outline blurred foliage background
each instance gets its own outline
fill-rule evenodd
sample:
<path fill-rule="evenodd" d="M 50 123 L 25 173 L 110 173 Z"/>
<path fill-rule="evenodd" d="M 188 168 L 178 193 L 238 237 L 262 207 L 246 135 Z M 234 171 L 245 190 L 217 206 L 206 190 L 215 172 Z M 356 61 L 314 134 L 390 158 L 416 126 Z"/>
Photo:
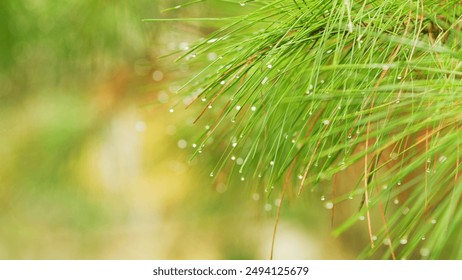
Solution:
<path fill-rule="evenodd" d="M 168 112 L 181 78 L 191 73 L 187 65 L 172 65 L 173 56 L 159 59 L 161 55 L 172 53 L 215 29 L 215 22 L 205 26 L 193 22 L 163 23 L 143 23 L 142 18 L 217 16 L 230 15 L 243 11 L 238 3 L 219 1 L 161 13 L 163 9 L 180 4 L 185 1 L 119 1 L 85 0 L 49 1 L 2 0 L 0 7 L 0 259 L 268 259 L 277 207 L 236 184 L 227 184 L 225 180 L 212 180 L 208 163 L 214 162 L 219 155 L 210 153 L 190 161 L 193 150 L 189 131 L 196 128 L 190 124 L 198 112 L 177 110 L 174 115 Z M 359 236 L 367 231 L 352 231 L 352 236 L 346 244 L 330 237 L 330 214 L 317 199 L 301 198 L 284 206 L 276 239 L 275 258 L 353 258 L 368 242 Z"/>

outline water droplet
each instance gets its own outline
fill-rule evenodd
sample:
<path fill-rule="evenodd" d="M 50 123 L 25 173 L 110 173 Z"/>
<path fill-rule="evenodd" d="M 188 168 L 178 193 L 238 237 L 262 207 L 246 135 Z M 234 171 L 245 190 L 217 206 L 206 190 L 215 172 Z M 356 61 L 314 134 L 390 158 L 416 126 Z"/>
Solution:
<path fill-rule="evenodd" d="M 325 200 L 325 196 L 323 196 L 325 195 L 321 196 L 320 200 L 321 198 L 321 201 L 323 201 Z"/>
<path fill-rule="evenodd" d="M 387 239 L 384 239 L 383 243 L 385 246 L 389 246 L 391 244 L 391 240 L 389 238 L 385 238 Z"/>
<path fill-rule="evenodd" d="M 260 195 L 258 193 L 254 193 L 252 196 L 252 199 L 256 201 L 258 201 L 260 199 Z"/>
<path fill-rule="evenodd" d="M 270 70 L 273 66 L 271 64 L 268 64 L 267 66 Z"/>
<path fill-rule="evenodd" d="M 303 179 L 303 175 L 299 174 L 298 177 L 299 180 L 302 180 Z"/>
<path fill-rule="evenodd" d="M 179 47 L 181 50 L 185 50 L 183 51 L 189 50 L 189 44 L 186 42 L 181 42 L 179 45 Z M 177 6 L 178 8 L 181 6 Z"/>
<path fill-rule="evenodd" d="M 401 181 L 398 181 L 397 184 L 399 186 L 402 184 Z"/>
<path fill-rule="evenodd" d="M 232 161 L 235 161 L 236 159 L 235 155 L 234 157 L 233 155 L 231 158 Z"/>
<path fill-rule="evenodd" d="M 195 148 L 197 147 L 197 144 L 193 143 L 195 144 L 192 144 L 192 147 Z"/>
<path fill-rule="evenodd" d="M 169 100 L 169 95 L 164 91 L 162 91 L 158 94 L 157 98 L 159 101 L 159 102 L 164 104 L 168 102 Z"/>
<path fill-rule="evenodd" d="M 211 52 L 207 54 L 207 59 L 210 61 L 212 61 L 216 59 L 217 58 L 217 54 L 213 52 Z"/>
<path fill-rule="evenodd" d="M 263 85 L 267 83 L 268 79 L 268 77 L 266 77 L 262 80 L 261 84 Z"/>
<path fill-rule="evenodd" d="M 256 109 L 256 106 L 252 106 L 251 109 L 251 111 L 256 111 L 257 107 Z"/>
<path fill-rule="evenodd" d="M 332 51 L 334 50 L 331 49 L 327 50 L 326 54 L 327 53 L 328 54 L 332 53 Z"/>
<path fill-rule="evenodd" d="M 334 205 L 332 202 L 328 202 L 325 204 L 325 208 L 328 209 L 333 209 Z"/>
<path fill-rule="evenodd" d="M 214 173 L 212 171 L 210 174 L 210 177 L 214 177 Z"/>
<path fill-rule="evenodd" d="M 274 205 L 277 207 L 279 207 L 282 201 L 280 200 L 282 199 L 275 199 L 274 201 Z"/>
<path fill-rule="evenodd" d="M 245 6 L 247 4 L 245 2 L 241 2 L 240 5 L 241 6 Z"/>
<path fill-rule="evenodd" d="M 274 166 L 275 162 L 274 161 L 270 161 L 270 165 L 273 166 Z"/>
<path fill-rule="evenodd" d="M 145 122 L 143 121 L 137 121 L 135 124 L 135 129 L 139 132 L 143 132 L 146 130 L 146 126 L 147 127 Z"/>
<path fill-rule="evenodd" d="M 407 244 L 408 241 L 407 238 L 403 238 L 400 240 L 400 244 L 404 245 Z"/>
<path fill-rule="evenodd" d="M 325 125 L 329 125 L 330 123 L 330 121 L 326 119 L 321 122 Z"/>
<path fill-rule="evenodd" d="M 403 78 L 400 76 L 398 76 L 397 79 L 400 80 Z"/>
<path fill-rule="evenodd" d="M 171 107 L 169 110 L 170 113 L 173 113 L 174 111 L 173 107 L 172 109 Z"/>
<path fill-rule="evenodd" d="M 236 147 L 237 146 L 237 142 L 233 142 L 235 143 L 232 143 L 232 147 Z"/>
<path fill-rule="evenodd" d="M 267 203 L 268 204 L 265 204 L 264 208 L 266 211 L 270 211 L 272 209 L 272 205 Z"/>
<path fill-rule="evenodd" d="M 437 220 L 436 219 L 432 219 L 431 222 L 432 224 L 436 224 L 437 222 Z"/>
<path fill-rule="evenodd" d="M 223 85 L 227 82 L 224 80 L 223 80 L 219 83 L 222 85 Z"/>
<path fill-rule="evenodd" d="M 187 141 L 183 139 L 180 139 L 177 143 L 178 148 L 183 149 L 185 149 L 187 146 Z"/>
<path fill-rule="evenodd" d="M 245 181 L 245 178 L 243 177 L 241 177 L 241 181 Z"/>
<path fill-rule="evenodd" d="M 320 80 L 320 83 L 323 84 L 326 82 L 324 80 Z"/>
<path fill-rule="evenodd" d="M 242 165 L 244 161 L 242 158 L 237 158 L 236 161 L 237 166 L 238 165 Z"/>
<path fill-rule="evenodd" d="M 421 248 L 419 252 L 422 257 L 428 257 L 430 254 L 430 250 L 427 248 Z"/>
<path fill-rule="evenodd" d="M 348 199 L 352 200 L 353 199 L 353 195 L 351 193 L 348 197 Z"/>
<path fill-rule="evenodd" d="M 366 220 L 365 219 L 365 217 L 363 216 L 359 216 L 359 220 L 362 221 Z"/>
<path fill-rule="evenodd" d="M 376 241 L 377 240 L 377 236 L 373 235 L 372 238 L 372 240 Z"/>
<path fill-rule="evenodd" d="M 396 205 L 399 204 L 399 200 L 397 199 L 396 199 L 392 202 Z"/>
<path fill-rule="evenodd" d="M 439 161 L 440 163 L 444 163 L 447 159 L 447 157 L 443 155 L 439 157 Z"/>
<path fill-rule="evenodd" d="M 236 110 L 239 110 L 237 111 L 241 110 L 242 107 L 238 105 L 236 106 Z"/>
<path fill-rule="evenodd" d="M 152 75 L 152 79 L 157 82 L 158 82 L 163 80 L 164 76 L 163 72 L 162 72 L 158 70 L 157 70 L 155 71 L 154 71 Z"/>
<path fill-rule="evenodd" d="M 212 107 L 212 105 L 208 105 L 208 109 L 211 109 Z"/>

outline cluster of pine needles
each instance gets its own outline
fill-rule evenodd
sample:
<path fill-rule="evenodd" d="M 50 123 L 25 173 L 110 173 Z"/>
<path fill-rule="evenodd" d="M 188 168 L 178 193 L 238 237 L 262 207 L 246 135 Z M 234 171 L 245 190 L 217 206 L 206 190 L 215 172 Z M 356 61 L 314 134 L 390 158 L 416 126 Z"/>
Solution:
<path fill-rule="evenodd" d="M 187 48 L 180 58 L 208 61 L 179 91 L 193 100 L 192 105 L 202 109 L 195 122 L 205 121 L 207 125 L 197 145 L 197 154 L 213 146 L 223 154 L 210 176 L 216 176 L 231 166 L 238 175 L 235 180 L 260 186 L 256 191 L 269 196 L 276 190 L 282 201 L 286 195 L 299 196 L 312 192 L 325 194 L 326 206 L 333 210 L 339 205 L 353 199 L 361 201 L 360 209 L 335 229 L 334 234 L 341 234 L 360 219 L 367 223 L 370 243 L 359 258 L 369 258 L 379 253 L 386 259 L 441 258 L 462 259 L 462 181 L 460 177 L 462 149 L 462 2 L 458 0 L 374 0 L 370 1 L 348 0 L 316 1 L 300 0 L 229 1 L 245 9 L 244 15 L 228 18 L 199 18 L 195 21 L 221 21 L 225 26 L 212 33 L 209 37 Z M 334 178 L 345 172 L 354 172 L 356 181 L 342 184 L 352 186 L 346 191 L 334 191 L 340 182 Z M 384 243 L 387 249 L 380 251 Z"/>

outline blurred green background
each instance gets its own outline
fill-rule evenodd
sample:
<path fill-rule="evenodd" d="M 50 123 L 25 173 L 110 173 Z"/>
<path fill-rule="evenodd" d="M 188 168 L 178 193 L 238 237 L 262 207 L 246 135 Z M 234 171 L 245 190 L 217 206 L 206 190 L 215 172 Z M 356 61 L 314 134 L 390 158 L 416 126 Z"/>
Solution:
<path fill-rule="evenodd" d="M 192 140 L 188 137 L 195 128 L 190 124 L 197 111 L 168 112 L 181 78 L 194 72 L 187 65 L 171 63 L 174 57 L 159 59 L 161 55 L 174 52 L 215 29 L 213 24 L 205 27 L 193 22 L 163 23 L 142 23 L 143 18 L 169 17 L 222 16 L 244 11 L 237 2 L 208 1 L 173 11 L 161 13 L 163 9 L 186 2 L 145 0 L 129 1 L 79 0 L 55 1 L 45 0 L 1 0 L 0 8 L 0 259 L 265 259 L 269 257 L 276 207 L 236 184 L 227 184 L 225 179 L 212 180 L 208 175 L 218 156 L 211 153 L 190 161 Z M 346 245 L 330 236 L 330 214 L 317 199 L 302 198 L 284 205 L 276 241 L 275 258 L 281 259 L 352 258 L 364 244 L 351 241 Z"/>

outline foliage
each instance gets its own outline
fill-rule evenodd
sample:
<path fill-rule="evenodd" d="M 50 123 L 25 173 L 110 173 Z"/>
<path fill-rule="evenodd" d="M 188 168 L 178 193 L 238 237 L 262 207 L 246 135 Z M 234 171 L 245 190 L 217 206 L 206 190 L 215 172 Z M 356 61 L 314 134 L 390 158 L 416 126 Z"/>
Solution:
<path fill-rule="evenodd" d="M 370 244 L 360 258 L 462 258 L 462 206 L 462 182 L 460 178 L 461 136 L 462 52 L 461 48 L 462 6 L 459 0 L 430 1 L 354 1 L 257 0 L 253 1 L 225 1 L 241 6 L 245 14 L 230 18 L 199 18 L 195 20 L 222 22 L 228 24 L 213 33 L 206 39 L 186 48 L 180 59 L 195 61 L 201 68 L 179 91 L 202 110 L 195 122 L 206 125 L 195 154 L 211 148 L 221 151 L 222 156 L 210 176 L 232 169 L 239 173 L 237 181 L 244 183 L 260 181 L 260 192 L 269 195 L 276 191 L 282 198 L 293 193 L 304 196 L 308 191 L 322 194 L 328 208 L 334 211 L 339 205 L 359 201 L 360 209 L 345 220 L 333 233 L 340 234 L 361 218 L 366 221 Z M 354 182 L 338 182 L 345 172 L 353 174 Z M 389 249 L 381 250 L 380 244 L 385 244 Z"/>
<path fill-rule="evenodd" d="M 2 0 L 0 4 L 0 137 L 0 258 L 34 258 L 38 256 L 59 257 L 69 254 L 72 258 L 81 257 L 77 251 L 84 248 L 78 242 L 91 239 L 83 236 L 105 226 L 114 220 L 112 214 L 121 208 L 104 201 L 87 178 L 92 174 L 80 166 L 93 143 L 104 137 L 111 125 L 110 119 L 116 112 L 112 96 L 124 94 L 127 73 L 119 69 L 133 65 L 135 60 L 146 56 L 146 47 L 144 43 L 146 30 L 140 20 L 142 13 L 153 14 L 158 8 L 152 1 L 123 2 L 111 3 L 100 0 L 38 1 L 24 1 Z M 63 232 L 76 235 L 76 251 L 72 252 L 66 245 L 58 244 Z M 117 82 L 107 81 L 112 72 Z"/>

